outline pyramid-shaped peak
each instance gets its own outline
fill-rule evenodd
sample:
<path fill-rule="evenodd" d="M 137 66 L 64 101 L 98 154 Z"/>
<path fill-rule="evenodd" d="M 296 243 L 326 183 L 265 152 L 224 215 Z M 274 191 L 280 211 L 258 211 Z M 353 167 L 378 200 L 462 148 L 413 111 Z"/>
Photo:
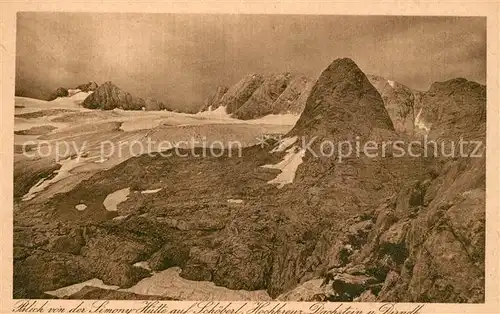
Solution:
<path fill-rule="evenodd" d="M 323 72 L 320 77 L 327 78 L 333 83 L 341 83 L 353 78 L 358 81 L 367 76 L 363 72 L 353 60 L 349 58 L 340 58 L 333 61 Z"/>
<path fill-rule="evenodd" d="M 381 129 L 394 130 L 392 122 L 384 106 L 382 98 L 363 72 L 351 58 L 341 58 L 333 61 L 321 74 L 312 89 L 303 112 L 294 128 L 290 131 L 290 135 L 313 136 L 340 139 L 349 139 L 358 136 L 363 137 L 368 135 L 376 128 Z"/>
<path fill-rule="evenodd" d="M 349 68 L 356 69 L 360 70 L 356 63 L 351 59 L 349 58 L 340 58 L 336 59 L 330 64 L 328 68 Z"/>

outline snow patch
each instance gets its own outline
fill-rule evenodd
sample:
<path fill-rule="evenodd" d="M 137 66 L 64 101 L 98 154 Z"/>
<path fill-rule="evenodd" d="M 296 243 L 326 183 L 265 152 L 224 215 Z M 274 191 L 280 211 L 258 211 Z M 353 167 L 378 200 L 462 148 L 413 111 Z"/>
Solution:
<path fill-rule="evenodd" d="M 68 157 L 68 158 L 59 162 L 62 167 L 52 173 L 56 175 L 51 179 L 42 179 L 36 183 L 33 187 L 31 187 L 27 194 L 22 197 L 22 201 L 27 201 L 32 199 L 40 192 L 44 190 L 51 185 L 72 175 L 69 171 L 84 163 L 82 162 L 88 159 L 92 159 L 95 157 L 87 158 L 83 158 L 78 156 L 75 158 Z"/>
<path fill-rule="evenodd" d="M 119 216 L 112 218 L 113 221 L 120 221 L 124 220 L 130 216 L 131 215 L 123 215 Z"/>
<path fill-rule="evenodd" d="M 162 188 L 158 188 L 158 189 L 149 190 L 145 190 L 141 191 L 141 194 L 153 194 L 159 192 L 161 189 L 162 191 Z"/>
<path fill-rule="evenodd" d="M 226 106 L 221 106 L 217 107 L 214 111 L 211 106 L 210 106 L 207 111 L 205 111 L 194 114 L 194 116 L 198 116 L 206 118 L 226 119 L 232 119 L 226 110 Z"/>
<path fill-rule="evenodd" d="M 116 191 L 108 195 L 107 196 L 104 201 L 103 204 L 108 211 L 118 211 L 118 210 L 117 206 L 121 203 L 127 200 L 128 196 L 130 192 L 130 188 L 125 188 Z"/>
<path fill-rule="evenodd" d="M 79 204 L 74 207 L 79 211 L 84 211 L 87 207 L 87 205 L 83 204 Z"/>
<path fill-rule="evenodd" d="M 272 150 L 271 149 L 271 153 L 278 152 L 282 152 L 286 149 L 292 145 L 297 141 L 298 137 L 296 136 L 292 137 L 285 138 L 279 141 L 278 145 Z"/>
<path fill-rule="evenodd" d="M 149 271 L 151 271 L 151 269 L 147 261 L 140 261 L 142 262 L 138 262 L 132 265 L 135 267 L 137 267 L 145 269 Z"/>
<path fill-rule="evenodd" d="M 304 282 L 297 286 L 293 289 L 286 292 L 276 297 L 275 301 L 294 301 L 303 299 L 303 297 L 312 293 L 315 294 L 323 294 L 328 295 L 330 292 L 330 287 L 327 285 L 323 285 L 323 279 L 313 279 L 308 281 Z"/>
<path fill-rule="evenodd" d="M 129 289 L 121 289 L 117 286 L 105 285 L 102 280 L 96 278 L 86 281 L 51 291 L 46 291 L 47 294 L 61 298 L 67 297 L 76 293 L 86 286 L 98 287 L 103 289 L 130 292 L 143 295 L 160 296 L 165 296 L 180 300 L 205 301 L 213 300 L 242 301 L 268 301 L 272 300 L 265 290 L 248 291 L 244 290 L 232 290 L 224 287 L 216 286 L 213 282 L 205 281 L 192 281 L 180 277 L 181 268 L 177 267 L 172 267 L 160 272 L 154 272 L 152 276 L 143 279 Z M 132 266 L 145 268 L 149 270 L 149 265 L 145 262 L 138 262 Z"/>
<path fill-rule="evenodd" d="M 30 189 L 27 194 L 26 194 L 22 197 L 22 201 L 27 201 L 33 199 L 36 195 L 39 192 L 45 189 L 49 184 L 44 184 L 44 183 L 46 179 L 45 178 L 41 178 L 34 186 L 33 185 Z"/>
<path fill-rule="evenodd" d="M 250 124 L 267 124 L 284 125 L 288 125 L 293 126 L 297 122 L 300 117 L 300 114 L 292 114 L 288 113 L 286 114 L 271 114 L 257 119 L 251 120 L 241 120 L 245 123 Z"/>
<path fill-rule="evenodd" d="M 267 182 L 269 184 L 278 184 L 277 188 L 280 189 L 287 184 L 293 183 L 299 165 L 303 163 L 303 158 L 305 155 L 306 149 L 301 149 L 295 145 L 288 149 L 287 153 L 282 161 L 275 165 L 270 164 L 262 166 L 263 168 L 278 169 L 282 171 L 277 177 Z"/>
<path fill-rule="evenodd" d="M 119 129 L 119 130 L 127 132 L 130 132 L 140 130 L 146 130 L 155 128 L 161 125 L 163 121 L 162 119 L 156 119 L 149 117 L 151 118 L 139 119 L 132 119 L 123 121 Z"/>
<path fill-rule="evenodd" d="M 71 97 L 80 92 L 82 91 L 79 89 L 68 89 L 68 97 Z"/>
<path fill-rule="evenodd" d="M 419 130 L 423 130 L 427 133 L 429 133 L 430 129 L 430 126 L 427 126 L 421 118 L 422 108 L 420 108 L 420 109 L 416 117 L 415 116 L 414 126 L 418 128 Z"/>
<path fill-rule="evenodd" d="M 107 161 L 109 159 L 105 158 L 101 158 L 93 162 L 96 163 L 103 163 Z"/>
<path fill-rule="evenodd" d="M 50 103 L 55 103 L 60 106 L 65 105 L 63 106 L 68 106 L 73 107 L 78 106 L 79 103 L 85 100 L 85 98 L 86 98 L 94 92 L 90 91 L 92 92 L 85 92 L 79 91 L 81 92 L 74 92 L 77 90 L 70 90 L 75 94 L 70 94 L 69 93 L 67 97 L 59 97 L 49 102 Z"/>
<path fill-rule="evenodd" d="M 59 298 L 63 298 L 71 295 L 76 293 L 82 289 L 86 286 L 90 286 L 105 289 L 111 290 L 115 290 L 119 289 L 119 286 L 105 285 L 102 280 L 96 278 L 83 282 L 72 285 L 55 290 L 51 291 L 45 291 L 45 293 Z"/>

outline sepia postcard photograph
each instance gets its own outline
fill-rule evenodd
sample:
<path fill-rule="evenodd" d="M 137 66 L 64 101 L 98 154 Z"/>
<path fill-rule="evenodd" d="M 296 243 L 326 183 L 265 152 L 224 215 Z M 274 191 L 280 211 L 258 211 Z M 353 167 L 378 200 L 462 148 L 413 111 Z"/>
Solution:
<path fill-rule="evenodd" d="M 255 314 L 424 313 L 424 304 L 487 304 L 488 278 L 495 278 L 498 292 L 498 207 L 490 198 L 498 197 L 497 174 L 492 182 L 493 193 L 486 193 L 495 158 L 487 155 L 487 133 L 498 127 L 498 25 L 494 46 L 489 27 L 493 21 L 483 14 L 402 14 L 329 12 L 179 12 L 134 10 L 93 11 L 80 6 L 78 10 L 17 10 L 12 17 L 12 41 L 2 43 L 4 71 L 12 70 L 9 80 L 3 80 L 2 107 L 2 126 L 2 178 L 8 188 L 2 198 L 6 229 L 2 234 L 4 278 L 11 278 L 4 295 L 11 300 L 7 311 L 26 312 L 123 313 L 167 313 L 170 302 L 188 301 L 179 313 Z M 375 311 L 361 310 L 363 304 L 378 304 Z M 52 306 L 58 302 L 72 302 L 72 307 Z M 406 311 L 395 309 L 397 304 L 407 304 Z M 126 308 L 115 300 L 132 301 Z M 300 302 L 295 313 L 289 302 Z"/>

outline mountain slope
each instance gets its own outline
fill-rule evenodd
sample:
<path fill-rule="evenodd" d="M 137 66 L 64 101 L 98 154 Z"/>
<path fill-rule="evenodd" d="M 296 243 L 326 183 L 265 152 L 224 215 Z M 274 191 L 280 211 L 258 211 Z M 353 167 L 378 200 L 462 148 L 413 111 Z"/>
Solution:
<path fill-rule="evenodd" d="M 267 75 L 257 74 L 252 74 L 247 76 L 229 89 L 219 86 L 214 93 L 205 102 L 201 111 L 214 110 L 221 106 L 225 108 L 226 112 L 236 118 L 246 120 L 259 118 L 271 114 L 300 114 L 305 106 L 306 99 L 313 84 L 306 77 L 289 73 L 280 73 Z"/>
<path fill-rule="evenodd" d="M 246 120 L 268 115 L 272 110 L 272 105 L 288 86 L 291 74 L 287 73 L 285 74 L 278 74 L 266 76 L 261 85 L 259 86 L 245 103 L 233 112 L 233 117 Z"/>
<path fill-rule="evenodd" d="M 152 99 L 145 100 L 139 97 L 134 96 L 129 93 L 122 90 L 111 82 L 108 81 L 101 85 L 90 95 L 83 101 L 83 107 L 90 109 L 96 109 L 111 110 L 117 108 L 128 110 L 141 110 L 145 109 L 150 110 L 161 110 L 166 109 L 165 105 L 161 102 L 158 102 Z"/>
<path fill-rule="evenodd" d="M 264 81 L 264 76 L 259 74 L 250 74 L 245 77 L 236 84 L 230 87 L 223 97 L 220 105 L 226 107 L 227 113 L 231 114 L 240 108 L 252 95 L 260 86 Z"/>
<path fill-rule="evenodd" d="M 451 138 L 455 139 L 461 136 L 466 138 L 481 137 L 485 135 L 486 117 L 486 86 L 461 78 L 457 78 L 442 82 L 436 82 L 432 84 L 429 90 L 422 95 L 422 110 L 418 115 L 418 122 L 430 129 L 429 136 L 433 138 Z"/>
<path fill-rule="evenodd" d="M 208 98 L 204 101 L 202 108 L 200 108 L 200 112 L 207 111 L 212 111 L 216 109 L 220 106 L 224 95 L 225 95 L 229 88 L 226 86 L 218 86 L 214 93 Z"/>
<path fill-rule="evenodd" d="M 289 83 L 286 88 L 280 96 L 274 102 L 271 107 L 272 114 L 279 114 L 288 113 L 299 114 L 303 111 L 308 97 L 314 83 L 304 76 L 298 76 L 291 78 Z"/>
<path fill-rule="evenodd" d="M 379 76 L 369 75 L 368 78 L 380 94 L 397 132 L 401 134 L 416 135 L 428 135 L 433 138 L 442 137 L 453 137 L 453 133 L 462 134 L 467 134 L 471 132 L 477 135 L 482 133 L 486 116 L 486 109 L 485 105 L 486 93 L 485 86 L 462 78 L 458 78 L 432 84 L 428 91 L 419 91 L 413 90 L 397 82 L 389 80 Z"/>
<path fill-rule="evenodd" d="M 301 135 L 325 137 L 339 139 L 355 138 L 353 136 L 367 136 L 375 128 L 389 130 L 394 130 L 392 122 L 386 110 L 379 94 L 364 74 L 350 58 L 336 60 L 323 71 L 310 93 L 304 111 L 289 135 Z"/>
<path fill-rule="evenodd" d="M 387 111 L 393 122 L 396 132 L 401 133 L 414 134 L 418 129 L 415 125 L 415 120 L 419 111 L 422 107 L 422 103 L 421 98 L 423 93 L 409 88 L 406 86 L 394 81 L 388 80 L 382 77 L 373 75 L 368 75 L 367 77 L 381 95 Z"/>

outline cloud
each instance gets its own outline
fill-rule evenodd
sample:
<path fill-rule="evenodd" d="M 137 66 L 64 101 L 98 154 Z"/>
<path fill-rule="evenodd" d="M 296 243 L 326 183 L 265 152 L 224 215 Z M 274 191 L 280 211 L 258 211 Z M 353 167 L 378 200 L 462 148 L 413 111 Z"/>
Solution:
<path fill-rule="evenodd" d="M 125 90 L 142 97 L 150 97 L 169 102 L 178 107 L 197 107 L 219 84 L 232 85 L 248 73 L 294 72 L 303 73 L 314 79 L 334 58 L 351 56 L 366 73 L 382 75 L 418 89 L 426 89 L 432 82 L 459 76 L 485 83 L 486 71 L 486 18 L 450 17 L 358 16 L 252 15 L 161 14 L 103 13 L 57 13 L 38 12 L 18 14 L 16 73 L 16 94 L 33 97 L 44 97 L 60 86 L 72 87 L 90 80 L 101 82 L 111 80 Z"/>

